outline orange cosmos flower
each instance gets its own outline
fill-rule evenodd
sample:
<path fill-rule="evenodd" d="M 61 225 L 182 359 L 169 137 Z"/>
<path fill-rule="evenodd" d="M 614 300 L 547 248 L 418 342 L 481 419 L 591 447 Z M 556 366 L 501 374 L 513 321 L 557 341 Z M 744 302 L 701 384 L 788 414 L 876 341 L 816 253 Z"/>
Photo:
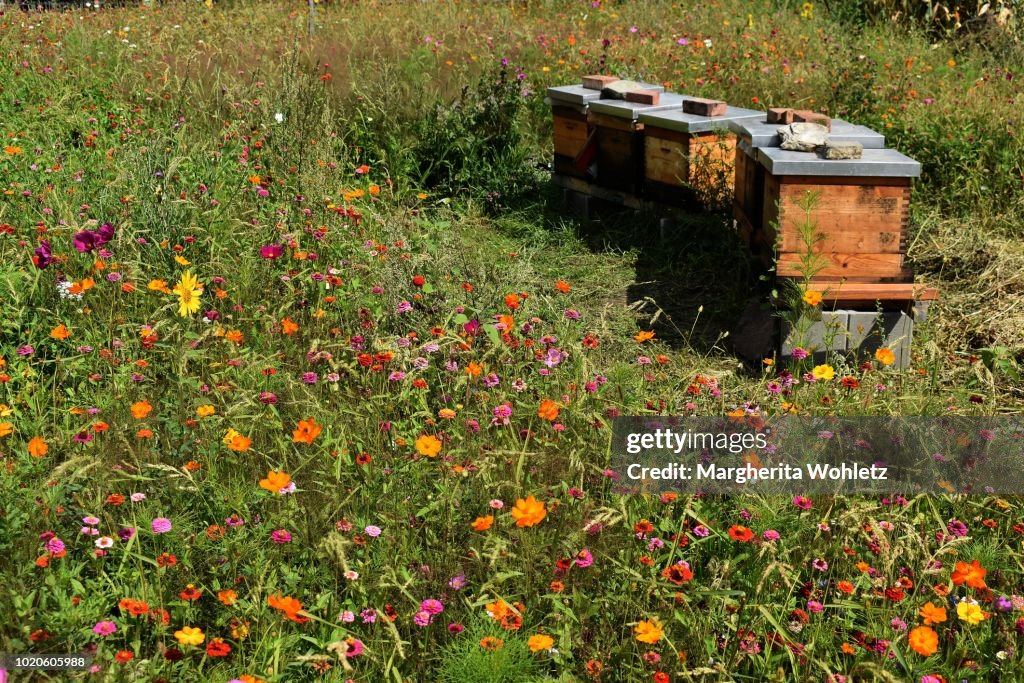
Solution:
<path fill-rule="evenodd" d="M 299 326 L 293 321 L 286 317 L 281 321 L 282 333 L 290 336 L 295 334 L 299 330 Z"/>
<path fill-rule="evenodd" d="M 919 626 L 910 631 L 908 638 L 908 643 L 910 648 L 922 656 L 926 657 L 930 656 L 936 652 L 938 645 L 938 637 L 936 632 L 928 626 Z"/>
<path fill-rule="evenodd" d="M 511 293 L 506 295 L 504 300 L 506 305 L 511 309 L 514 310 L 518 309 L 520 306 L 520 298 L 516 293 Z"/>
<path fill-rule="evenodd" d="M 33 438 L 28 442 L 27 447 L 29 454 L 33 457 L 44 457 L 48 452 L 48 444 L 39 436 Z"/>
<path fill-rule="evenodd" d="M 561 279 L 555 282 L 555 289 L 562 293 L 567 293 L 571 290 L 571 285 L 567 282 Z"/>
<path fill-rule="evenodd" d="M 651 331 L 641 331 L 632 337 L 639 343 L 643 343 L 652 339 L 655 337 L 655 332 Z"/>
<path fill-rule="evenodd" d="M 246 452 L 251 446 L 251 438 L 235 434 L 229 441 L 227 445 L 230 450 L 237 452 Z"/>
<path fill-rule="evenodd" d="M 875 357 L 882 365 L 887 366 L 892 365 L 895 361 L 895 356 L 892 350 L 884 347 L 876 350 Z"/>
<path fill-rule="evenodd" d="M 958 561 L 952 574 L 952 580 L 955 586 L 965 583 L 970 587 L 977 588 L 985 588 L 986 586 L 984 579 L 987 573 L 987 569 L 981 566 L 979 560 L 973 560 L 971 564 Z"/>
<path fill-rule="evenodd" d="M 816 306 L 822 301 L 822 293 L 814 290 L 808 290 L 803 293 L 802 300 L 809 306 Z"/>
<path fill-rule="evenodd" d="M 550 650 L 554 644 L 554 640 L 550 636 L 543 634 L 537 634 L 530 637 L 527 644 L 529 648 L 532 652 L 537 652 Z"/>
<path fill-rule="evenodd" d="M 70 335 L 68 328 L 63 324 L 61 324 L 52 329 L 49 335 L 54 339 L 62 341 L 67 339 Z"/>
<path fill-rule="evenodd" d="M 661 623 L 656 619 L 640 621 L 635 627 L 634 632 L 637 641 L 652 645 L 657 644 L 663 636 L 663 629 Z"/>
<path fill-rule="evenodd" d="M 482 532 L 491 528 L 494 521 L 493 515 L 484 516 L 478 517 L 472 522 L 471 526 L 475 531 Z"/>
<path fill-rule="evenodd" d="M 519 498 L 511 512 L 516 521 L 516 527 L 531 527 L 541 522 L 546 516 L 547 512 L 544 502 L 536 500 L 532 494 L 525 499 Z"/>
<path fill-rule="evenodd" d="M 310 446 L 322 430 L 322 426 L 318 425 L 311 416 L 305 420 L 299 422 L 297 427 L 293 432 L 293 442 L 298 443 L 305 443 Z"/>
<path fill-rule="evenodd" d="M 136 419 L 143 419 L 149 415 L 152 411 L 152 406 L 146 399 L 132 404 L 131 409 L 132 416 Z"/>
<path fill-rule="evenodd" d="M 415 445 L 417 452 L 421 455 L 432 458 L 436 457 L 442 448 L 442 442 L 436 436 L 430 435 L 422 435 L 416 440 Z"/>
<path fill-rule="evenodd" d="M 300 601 L 293 597 L 277 594 L 268 596 L 268 605 L 272 608 L 276 609 L 282 612 L 284 618 L 299 623 L 307 622 L 309 618 L 298 614 L 304 607 Z"/>
<path fill-rule="evenodd" d="M 548 399 L 543 399 L 538 410 L 538 416 L 545 420 L 552 421 L 556 420 L 559 414 L 559 405 L 552 400 Z"/>
<path fill-rule="evenodd" d="M 274 493 L 278 493 L 292 482 L 290 476 L 287 472 L 272 470 L 268 472 L 267 477 L 259 482 L 260 487 Z"/>
<path fill-rule="evenodd" d="M 236 603 L 237 598 L 237 594 L 234 590 L 226 589 L 218 592 L 217 596 L 219 601 L 226 606 L 230 606 Z"/>
<path fill-rule="evenodd" d="M 919 613 L 923 620 L 925 625 L 929 625 L 941 623 L 947 621 L 947 614 L 945 608 L 935 606 L 930 600 L 920 609 Z"/>

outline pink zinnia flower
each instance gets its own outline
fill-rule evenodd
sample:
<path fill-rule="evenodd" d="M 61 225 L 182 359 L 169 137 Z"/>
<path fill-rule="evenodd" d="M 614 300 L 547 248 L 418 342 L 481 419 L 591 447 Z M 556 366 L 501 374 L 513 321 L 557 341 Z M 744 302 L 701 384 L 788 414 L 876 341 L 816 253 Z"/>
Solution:
<path fill-rule="evenodd" d="M 107 636 L 117 632 L 117 627 L 115 623 L 111 621 L 98 621 L 93 628 L 93 632 L 101 636 Z"/>
<path fill-rule="evenodd" d="M 159 516 L 152 521 L 151 526 L 153 533 L 160 534 L 166 533 L 172 530 L 172 524 L 170 520 Z"/>
<path fill-rule="evenodd" d="M 292 541 L 292 535 L 287 530 L 279 529 L 271 532 L 271 539 L 274 543 L 281 544 L 286 544 Z"/>

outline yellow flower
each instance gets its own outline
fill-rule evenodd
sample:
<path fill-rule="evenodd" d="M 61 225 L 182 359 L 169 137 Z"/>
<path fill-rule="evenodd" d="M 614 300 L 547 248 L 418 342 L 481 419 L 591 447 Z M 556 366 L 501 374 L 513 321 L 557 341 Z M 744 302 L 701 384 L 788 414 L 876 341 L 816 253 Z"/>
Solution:
<path fill-rule="evenodd" d="M 181 645 L 201 645 L 205 639 L 205 635 L 201 629 L 197 627 L 192 627 L 186 626 L 179 630 L 174 632 L 174 636 Z"/>
<path fill-rule="evenodd" d="M 5 437 L 11 435 L 14 431 L 14 426 L 9 422 L 0 422 L 0 438 Z"/>
<path fill-rule="evenodd" d="M 640 621 L 634 629 L 636 640 L 648 644 L 653 645 L 659 642 L 663 634 L 663 629 L 661 623 L 656 619 Z"/>
<path fill-rule="evenodd" d="M 196 414 L 200 417 L 207 417 L 215 414 L 216 410 L 214 406 L 208 404 L 199 406 L 196 410 Z"/>
<path fill-rule="evenodd" d="M 834 368 L 830 365 L 824 364 L 813 367 L 812 373 L 815 378 L 819 380 L 828 381 L 833 379 L 835 375 Z"/>
<path fill-rule="evenodd" d="M 175 255 L 175 260 L 178 264 L 183 266 L 187 266 L 192 263 L 180 255 Z"/>
<path fill-rule="evenodd" d="M 8 406 L 4 404 L 0 404 L 0 417 L 8 417 L 12 415 L 14 411 Z"/>
<path fill-rule="evenodd" d="M 537 634 L 530 637 L 527 644 L 529 648 L 532 652 L 538 652 L 544 650 L 549 650 L 554 646 L 554 641 L 550 636 L 542 634 Z"/>
<path fill-rule="evenodd" d="M 803 293 L 802 299 L 805 303 L 810 306 L 817 306 L 821 302 L 822 298 L 822 293 L 817 291 L 812 290 L 808 290 Z"/>
<path fill-rule="evenodd" d="M 179 304 L 178 315 L 181 317 L 188 317 L 198 312 L 200 305 L 199 297 L 203 291 L 199 283 L 197 278 L 188 271 L 182 274 L 180 281 L 173 287 L 173 293 L 179 297 Z"/>
<path fill-rule="evenodd" d="M 985 619 L 987 616 L 977 603 L 962 601 L 957 606 L 957 614 L 959 619 L 971 625 L 976 625 Z"/>

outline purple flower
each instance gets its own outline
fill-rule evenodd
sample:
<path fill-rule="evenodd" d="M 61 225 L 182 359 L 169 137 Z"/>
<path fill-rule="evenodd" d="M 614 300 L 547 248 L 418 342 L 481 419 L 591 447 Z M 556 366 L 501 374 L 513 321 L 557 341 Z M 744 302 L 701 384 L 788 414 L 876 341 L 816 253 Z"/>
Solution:
<path fill-rule="evenodd" d="M 51 247 L 48 240 L 42 240 L 39 244 L 34 253 L 33 260 L 34 265 L 40 270 L 44 269 L 53 262 Z"/>
<path fill-rule="evenodd" d="M 964 523 L 958 520 L 954 519 L 947 524 L 947 528 L 950 534 L 955 537 L 965 537 L 968 533 L 968 528 Z"/>
<path fill-rule="evenodd" d="M 286 544 L 291 542 L 293 536 L 287 530 L 279 529 L 271 532 L 271 540 L 277 544 Z"/>
<path fill-rule="evenodd" d="M 447 585 L 451 588 L 455 590 L 460 590 L 465 587 L 467 583 L 465 575 L 457 575 L 450 579 Z"/>
<path fill-rule="evenodd" d="M 373 525 L 369 525 L 364 528 L 364 532 L 369 536 L 375 538 L 381 536 L 382 530 L 377 526 Z"/>
<path fill-rule="evenodd" d="M 117 632 L 117 627 L 115 623 L 111 621 L 98 621 L 93 628 L 93 632 L 101 636 L 107 636 Z"/>
<path fill-rule="evenodd" d="M 779 532 L 772 529 L 770 529 L 763 532 L 762 536 L 764 540 L 770 542 L 778 540 L 781 536 Z"/>
<path fill-rule="evenodd" d="M 364 624 L 371 624 L 375 623 L 377 616 L 376 611 L 372 609 L 365 609 L 360 612 L 360 616 Z"/>
<path fill-rule="evenodd" d="M 577 553 L 575 560 L 576 566 L 583 568 L 589 567 L 593 564 L 594 560 L 593 556 L 586 547 Z"/>
<path fill-rule="evenodd" d="M 172 528 L 172 524 L 170 520 L 159 516 L 152 521 L 151 526 L 153 533 L 158 534 L 168 533 Z"/>
<path fill-rule="evenodd" d="M 428 612 L 424 611 L 420 611 L 414 616 L 413 620 L 415 624 L 421 627 L 427 627 L 431 622 L 431 616 Z"/>
<path fill-rule="evenodd" d="M 65 550 L 65 545 L 63 541 L 57 537 L 53 537 L 46 542 L 46 551 L 53 555 L 56 555 Z"/>
<path fill-rule="evenodd" d="M 284 252 L 284 244 L 270 244 L 261 247 L 260 254 L 262 259 L 273 260 L 282 256 Z"/>

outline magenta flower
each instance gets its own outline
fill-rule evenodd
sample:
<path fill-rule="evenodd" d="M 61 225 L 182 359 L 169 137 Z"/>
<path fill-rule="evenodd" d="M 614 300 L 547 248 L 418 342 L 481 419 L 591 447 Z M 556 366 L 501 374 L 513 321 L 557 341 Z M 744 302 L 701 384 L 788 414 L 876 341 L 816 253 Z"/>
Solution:
<path fill-rule="evenodd" d="M 425 612 L 432 616 L 444 612 L 444 607 L 442 602 L 436 599 L 430 598 L 432 599 L 427 599 L 421 602 L 421 611 Z"/>
<path fill-rule="evenodd" d="M 583 568 L 589 567 L 594 563 L 594 558 L 588 549 L 585 548 L 578 552 L 575 559 L 576 566 Z"/>
<path fill-rule="evenodd" d="M 271 539 L 274 543 L 281 544 L 286 544 L 291 542 L 293 536 L 287 530 L 279 529 L 271 532 Z"/>
<path fill-rule="evenodd" d="M 166 533 L 172 530 L 172 524 L 170 520 L 159 516 L 152 521 L 151 526 L 153 533 L 158 534 Z"/>
<path fill-rule="evenodd" d="M 117 627 L 115 623 L 111 621 L 98 621 L 93 628 L 93 632 L 101 636 L 109 636 L 117 631 Z"/>

